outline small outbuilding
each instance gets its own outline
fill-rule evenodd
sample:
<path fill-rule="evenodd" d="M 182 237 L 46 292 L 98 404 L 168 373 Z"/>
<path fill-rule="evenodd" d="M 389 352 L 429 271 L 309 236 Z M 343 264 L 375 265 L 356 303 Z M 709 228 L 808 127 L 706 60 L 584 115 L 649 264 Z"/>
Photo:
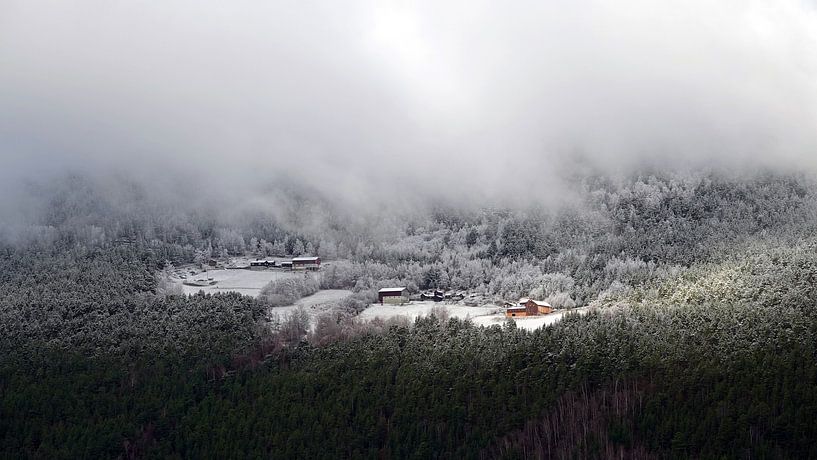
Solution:
<path fill-rule="evenodd" d="M 432 300 L 438 302 L 445 300 L 444 292 L 440 290 L 435 290 L 433 291 L 428 291 L 421 293 L 421 300 Z"/>
<path fill-rule="evenodd" d="M 320 269 L 321 260 L 320 257 L 297 257 L 292 259 L 292 266 L 293 270 L 316 270 Z"/>
<path fill-rule="evenodd" d="M 277 266 L 275 260 L 255 260 L 250 262 L 250 267 L 256 268 L 263 267 L 273 267 Z"/>
<path fill-rule="evenodd" d="M 378 300 L 380 304 L 405 304 L 409 302 L 409 296 L 407 288 L 403 287 L 394 287 L 390 288 L 383 288 L 378 291 Z"/>

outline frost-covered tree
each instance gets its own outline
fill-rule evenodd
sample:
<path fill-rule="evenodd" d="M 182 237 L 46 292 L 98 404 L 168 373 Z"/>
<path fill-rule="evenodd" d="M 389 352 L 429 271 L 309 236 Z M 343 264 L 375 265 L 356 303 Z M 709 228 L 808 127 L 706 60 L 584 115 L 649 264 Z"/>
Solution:
<path fill-rule="evenodd" d="M 338 248 L 336 243 L 330 240 L 321 240 L 317 253 L 321 258 L 326 260 L 330 260 L 338 258 Z"/>
<path fill-rule="evenodd" d="M 295 243 L 293 245 L 292 250 L 292 254 L 296 256 L 304 255 L 305 251 L 305 247 L 303 243 L 300 239 L 296 239 Z"/>
<path fill-rule="evenodd" d="M 270 251 L 270 255 L 279 256 L 283 256 L 287 254 L 286 248 L 285 244 L 283 240 L 276 240 L 271 247 Z"/>

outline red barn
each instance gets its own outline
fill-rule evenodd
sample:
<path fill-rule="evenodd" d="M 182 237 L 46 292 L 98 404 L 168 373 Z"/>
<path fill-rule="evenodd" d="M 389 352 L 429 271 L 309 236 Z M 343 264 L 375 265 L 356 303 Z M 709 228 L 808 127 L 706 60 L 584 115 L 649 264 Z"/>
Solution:
<path fill-rule="evenodd" d="M 528 311 L 535 311 L 534 315 L 535 314 L 548 314 L 554 311 L 553 307 L 547 302 L 530 299 L 528 299 L 524 304 Z"/>
<path fill-rule="evenodd" d="M 542 314 L 550 314 L 554 309 L 547 302 L 539 301 L 527 298 L 521 298 L 516 305 L 510 305 L 506 310 L 506 316 L 510 317 L 513 316 L 536 316 Z"/>
<path fill-rule="evenodd" d="M 525 306 L 515 305 L 514 306 L 510 306 L 506 308 L 506 317 L 528 316 Z"/>

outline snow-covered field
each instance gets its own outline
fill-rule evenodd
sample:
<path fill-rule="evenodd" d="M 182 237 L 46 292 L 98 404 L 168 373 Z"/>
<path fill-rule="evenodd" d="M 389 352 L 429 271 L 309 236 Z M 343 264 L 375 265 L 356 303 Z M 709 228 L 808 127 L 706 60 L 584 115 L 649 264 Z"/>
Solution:
<path fill-rule="evenodd" d="M 412 320 L 419 316 L 427 316 L 435 306 L 446 309 L 450 317 L 456 317 L 462 319 L 470 319 L 475 325 L 490 326 L 495 324 L 500 325 L 504 323 L 506 319 L 502 308 L 494 306 L 471 307 L 460 304 L 447 304 L 431 302 L 413 302 L 405 306 L 393 305 L 373 305 L 360 313 L 359 318 L 369 320 L 379 316 L 383 320 L 397 316 L 404 316 Z M 556 312 L 551 314 L 532 317 L 513 317 L 518 327 L 530 330 L 534 330 L 554 323 L 562 319 L 566 312 Z M 584 314 L 589 310 L 585 307 L 571 310 L 572 313 Z"/>
<path fill-rule="evenodd" d="M 533 330 L 559 322 L 567 312 L 561 311 L 545 315 L 530 317 L 517 317 L 513 318 L 519 328 Z M 500 325 L 504 323 L 507 319 L 503 313 L 498 314 L 482 316 L 473 319 L 474 324 L 485 326 L 490 326 L 495 324 Z M 585 314 L 589 311 L 588 307 L 571 309 L 570 313 Z"/>
<path fill-rule="evenodd" d="M 193 286 L 183 285 L 184 294 L 191 295 L 201 291 L 207 293 L 230 292 L 236 292 L 253 297 L 257 297 L 264 286 L 274 279 L 278 279 L 299 276 L 303 276 L 303 274 L 289 271 L 267 270 L 227 269 L 220 270 L 211 270 L 193 275 L 188 275 L 188 280 L 193 280 L 213 278 L 217 283 L 211 286 Z"/>
<path fill-rule="evenodd" d="M 284 319 L 297 309 L 303 307 L 306 312 L 310 317 L 310 328 L 314 327 L 316 317 L 321 314 L 331 310 L 335 302 L 339 301 L 352 294 L 352 292 L 347 290 L 321 290 L 314 294 L 300 299 L 293 305 L 281 307 L 276 307 L 268 309 L 269 315 L 278 315 L 279 319 Z"/>
<path fill-rule="evenodd" d="M 425 302 L 412 302 L 406 305 L 373 305 L 360 313 L 359 318 L 369 320 L 378 317 L 385 320 L 397 316 L 404 316 L 412 320 L 419 316 L 425 316 L 429 314 L 434 307 L 443 308 L 447 310 L 450 317 L 456 317 L 462 319 L 472 319 L 480 316 L 489 315 L 501 310 L 499 307 L 494 306 L 472 307 L 461 304 L 444 304 L 431 301 Z"/>
<path fill-rule="evenodd" d="M 321 290 L 314 294 L 300 299 L 295 304 L 288 306 L 271 308 L 270 312 L 284 316 L 289 314 L 296 309 L 303 306 L 311 316 L 313 312 L 317 314 L 327 310 L 328 305 L 343 299 L 353 293 L 347 290 Z"/>
<path fill-rule="evenodd" d="M 486 305 L 478 307 L 465 305 L 460 303 L 454 304 L 439 303 L 431 301 L 421 301 L 403 305 L 384 305 L 374 304 L 359 314 L 357 318 L 368 321 L 377 317 L 385 320 L 397 316 L 403 316 L 412 321 L 419 316 L 427 316 L 435 307 L 447 310 L 449 317 L 472 320 L 475 325 L 489 326 L 496 324 L 500 325 L 506 321 L 503 309 L 494 305 Z M 188 275 L 188 280 L 211 279 L 217 283 L 210 286 L 193 286 L 183 285 L 184 294 L 191 295 L 203 290 L 206 293 L 236 292 L 256 298 L 264 286 L 274 279 L 303 276 L 301 273 L 275 270 L 219 269 L 199 273 L 194 275 Z M 322 290 L 313 295 L 300 299 L 293 305 L 269 309 L 270 313 L 285 317 L 300 306 L 304 308 L 314 322 L 316 316 L 329 310 L 334 303 L 352 294 L 346 290 Z M 557 312 L 552 314 L 533 317 L 514 317 L 518 327 L 533 330 L 549 325 L 561 320 L 566 312 Z M 589 311 L 587 307 L 570 310 L 575 313 L 583 314 Z M 180 278 L 173 281 L 181 282 Z"/>

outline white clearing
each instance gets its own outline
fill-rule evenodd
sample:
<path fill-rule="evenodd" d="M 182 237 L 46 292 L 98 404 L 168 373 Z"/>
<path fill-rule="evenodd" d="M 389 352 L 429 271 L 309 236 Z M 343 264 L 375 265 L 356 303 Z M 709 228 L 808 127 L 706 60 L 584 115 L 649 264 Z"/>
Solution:
<path fill-rule="evenodd" d="M 397 316 L 404 316 L 413 321 L 416 317 L 429 315 L 434 307 L 444 308 L 450 317 L 454 317 L 462 319 L 469 319 L 476 325 L 482 326 L 501 325 L 508 319 L 504 314 L 502 308 L 490 305 L 479 307 L 472 307 L 461 304 L 449 304 L 430 302 L 412 302 L 406 305 L 384 305 L 374 304 L 359 314 L 359 319 L 370 320 L 378 317 L 385 320 Z M 557 322 L 563 318 L 566 313 L 586 314 L 589 310 L 589 306 L 565 311 L 554 312 L 550 314 L 530 317 L 517 317 L 511 318 L 516 322 L 517 327 L 532 331 Z"/>
<path fill-rule="evenodd" d="M 303 274 L 295 272 L 276 270 L 221 269 L 197 273 L 188 277 L 189 281 L 212 278 L 217 283 L 211 286 L 193 286 L 183 285 L 183 292 L 188 295 L 196 294 L 200 291 L 212 294 L 222 292 L 236 292 L 245 295 L 256 297 L 260 294 L 260 290 L 272 280 L 292 277 L 303 276 Z"/>
<path fill-rule="evenodd" d="M 309 312 L 312 310 L 319 310 L 318 312 L 325 310 L 327 306 L 343 299 L 353 293 L 347 290 L 321 290 L 314 294 L 300 299 L 292 305 L 287 306 L 270 308 L 269 312 L 277 313 L 281 315 L 289 314 L 299 307 L 304 307 Z"/>
<path fill-rule="evenodd" d="M 300 299 L 290 306 L 274 307 L 268 309 L 269 316 L 277 315 L 279 319 L 284 319 L 297 309 L 303 307 L 310 318 L 310 328 L 314 327 L 316 317 L 320 314 L 326 312 L 331 311 L 335 304 L 337 302 L 352 294 L 352 292 L 347 290 L 321 290 L 314 294 Z"/>
<path fill-rule="evenodd" d="M 359 314 L 359 319 L 370 320 L 378 317 L 384 320 L 397 316 L 404 316 L 413 321 L 417 316 L 426 316 L 431 313 L 433 308 L 438 307 L 447 310 L 449 317 L 454 317 L 462 319 L 473 319 L 477 317 L 493 314 L 501 310 L 499 307 L 493 306 L 473 307 L 462 304 L 447 304 L 430 301 L 425 302 L 414 302 L 404 305 L 384 305 L 376 304 L 371 306 Z"/>
<path fill-rule="evenodd" d="M 560 311 L 544 315 L 528 317 L 516 317 L 512 318 L 516 323 L 518 327 L 532 331 L 555 323 L 562 319 L 566 313 L 586 314 L 589 310 L 589 307 L 583 307 L 574 309 L 567 311 Z M 483 326 L 502 325 L 508 318 L 503 314 L 494 314 L 496 315 L 481 316 L 473 319 L 474 324 Z"/>

